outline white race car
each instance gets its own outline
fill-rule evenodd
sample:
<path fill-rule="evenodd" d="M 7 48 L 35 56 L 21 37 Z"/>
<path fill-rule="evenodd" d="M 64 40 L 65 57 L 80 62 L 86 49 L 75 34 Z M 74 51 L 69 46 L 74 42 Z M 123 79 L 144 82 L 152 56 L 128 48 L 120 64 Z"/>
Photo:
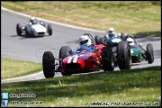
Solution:
<path fill-rule="evenodd" d="M 51 35 L 52 35 L 52 28 L 50 24 L 48 24 L 47 28 L 43 22 L 39 22 L 33 25 L 28 24 L 25 26 L 21 26 L 21 25 L 19 22 L 16 26 L 17 35 L 21 36 L 24 32 L 25 33 L 25 37 L 30 37 L 41 36 L 45 36 L 46 34 Z"/>

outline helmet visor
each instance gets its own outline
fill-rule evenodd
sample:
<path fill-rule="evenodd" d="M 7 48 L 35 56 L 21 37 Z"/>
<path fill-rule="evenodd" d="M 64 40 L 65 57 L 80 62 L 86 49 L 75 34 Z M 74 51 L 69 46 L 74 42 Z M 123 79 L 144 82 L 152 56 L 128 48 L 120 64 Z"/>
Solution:
<path fill-rule="evenodd" d="M 81 41 L 80 44 L 81 45 L 82 45 L 88 42 L 88 40 L 83 40 L 85 41 Z"/>

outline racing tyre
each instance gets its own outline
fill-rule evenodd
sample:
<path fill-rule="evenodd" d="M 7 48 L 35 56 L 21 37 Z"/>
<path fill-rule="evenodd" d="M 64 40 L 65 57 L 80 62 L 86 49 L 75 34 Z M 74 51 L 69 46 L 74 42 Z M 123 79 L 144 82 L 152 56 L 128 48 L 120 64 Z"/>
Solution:
<path fill-rule="evenodd" d="M 50 24 L 48 24 L 47 29 L 48 29 L 48 33 L 51 37 L 52 33 L 52 28 Z"/>
<path fill-rule="evenodd" d="M 100 43 L 104 45 L 106 45 L 106 42 L 105 37 L 101 37 L 100 39 Z"/>
<path fill-rule="evenodd" d="M 72 49 L 68 46 L 62 46 L 59 51 L 59 58 L 63 59 L 71 54 L 68 52 Z"/>
<path fill-rule="evenodd" d="M 68 46 L 62 46 L 59 51 L 59 58 L 61 59 L 63 59 L 71 54 L 70 53 L 69 51 L 72 49 Z M 60 64 L 61 66 L 61 62 L 60 60 Z"/>
<path fill-rule="evenodd" d="M 69 53 L 70 49 L 72 51 L 70 47 L 68 46 L 62 46 L 59 51 L 59 58 L 63 60 L 64 58 L 70 55 L 70 51 Z M 70 76 L 72 74 L 70 73 L 62 72 L 60 73 L 64 76 Z M 61 65 L 61 60 L 60 62 L 60 67 Z"/>
<path fill-rule="evenodd" d="M 126 41 L 126 37 L 124 33 L 121 33 L 121 36 L 122 40 Z"/>
<path fill-rule="evenodd" d="M 130 61 L 131 57 L 130 48 L 128 44 L 128 42 L 124 41 L 120 42 L 119 42 L 118 46 L 118 50 L 117 57 L 118 63 L 120 70 L 125 69 L 130 69 L 131 65 L 130 66 L 131 62 L 130 64 L 131 59 Z"/>
<path fill-rule="evenodd" d="M 25 29 L 25 36 L 28 37 L 32 36 L 32 33 L 29 26 L 26 26 Z"/>
<path fill-rule="evenodd" d="M 43 71 L 44 75 L 46 78 L 50 78 L 54 77 L 55 68 L 54 63 L 55 65 L 55 60 L 53 55 L 51 51 L 48 51 L 44 52 L 42 60 Z"/>
<path fill-rule="evenodd" d="M 152 44 L 148 43 L 150 44 L 147 44 L 146 48 L 147 52 L 146 50 L 146 56 L 149 64 L 153 63 L 154 59 L 153 47 Z"/>
<path fill-rule="evenodd" d="M 113 71 L 115 66 L 115 61 L 111 48 L 109 49 L 106 48 L 108 47 L 104 47 L 102 51 L 102 56 L 103 70 L 106 71 Z"/>
<path fill-rule="evenodd" d="M 100 44 L 101 42 L 100 43 L 100 38 L 97 34 L 95 37 L 95 40 L 96 44 Z"/>
<path fill-rule="evenodd" d="M 16 26 L 17 35 L 20 36 L 22 32 L 22 28 L 21 24 L 18 23 Z"/>

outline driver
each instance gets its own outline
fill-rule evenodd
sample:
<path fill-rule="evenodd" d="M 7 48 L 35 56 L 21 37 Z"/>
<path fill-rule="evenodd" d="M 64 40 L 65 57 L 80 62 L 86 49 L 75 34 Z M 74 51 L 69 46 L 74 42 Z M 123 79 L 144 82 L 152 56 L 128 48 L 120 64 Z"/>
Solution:
<path fill-rule="evenodd" d="M 108 32 L 109 33 L 105 36 L 111 38 L 113 37 L 117 37 L 117 33 L 115 32 L 114 28 L 110 27 L 112 28 L 109 28 Z"/>
<path fill-rule="evenodd" d="M 134 39 L 130 37 L 129 36 L 126 40 L 129 44 L 130 45 L 134 45 L 135 43 Z"/>
<path fill-rule="evenodd" d="M 92 45 L 92 42 L 89 36 L 85 35 L 81 35 L 83 36 L 80 36 L 79 40 L 80 48 L 77 50 L 84 50 L 91 51 L 91 52 L 95 51 L 95 49 L 96 47 Z"/>
<path fill-rule="evenodd" d="M 31 17 L 29 21 L 29 25 L 33 25 L 37 23 L 38 22 L 36 18 L 35 17 Z"/>
<path fill-rule="evenodd" d="M 141 50 L 142 57 L 146 59 L 145 52 L 145 50 L 142 46 L 141 44 L 139 47 L 137 44 L 135 40 L 132 38 L 135 38 L 131 35 L 127 35 L 127 39 L 126 40 L 129 44 L 131 46 L 138 46 L 139 49 Z"/>

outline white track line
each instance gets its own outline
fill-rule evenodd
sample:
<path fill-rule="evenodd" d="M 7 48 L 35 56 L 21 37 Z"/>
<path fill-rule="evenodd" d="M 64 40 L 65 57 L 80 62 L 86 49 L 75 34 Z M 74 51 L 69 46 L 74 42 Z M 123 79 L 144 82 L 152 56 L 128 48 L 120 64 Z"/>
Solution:
<path fill-rule="evenodd" d="M 46 22 L 55 24 L 59 25 L 73 28 L 78 29 L 91 31 L 103 33 L 105 33 L 105 31 L 96 30 L 87 28 L 80 27 L 66 24 L 61 23 L 48 20 L 41 18 L 37 17 L 38 20 L 41 20 Z M 1 7 L 1 9 L 9 12 L 17 14 L 23 16 L 27 17 L 31 17 L 31 15 L 29 15 L 18 12 L 12 10 L 6 9 L 8 8 Z"/>
<path fill-rule="evenodd" d="M 21 81 L 28 81 L 26 80 L 22 80 L 23 78 L 34 76 L 38 75 L 44 72 L 42 71 L 37 73 L 24 76 L 23 76 L 12 78 L 1 80 L 2 85 L 4 83 L 6 83 L 9 82 L 7 83 L 12 82 L 16 82 L 21 80 Z"/>

